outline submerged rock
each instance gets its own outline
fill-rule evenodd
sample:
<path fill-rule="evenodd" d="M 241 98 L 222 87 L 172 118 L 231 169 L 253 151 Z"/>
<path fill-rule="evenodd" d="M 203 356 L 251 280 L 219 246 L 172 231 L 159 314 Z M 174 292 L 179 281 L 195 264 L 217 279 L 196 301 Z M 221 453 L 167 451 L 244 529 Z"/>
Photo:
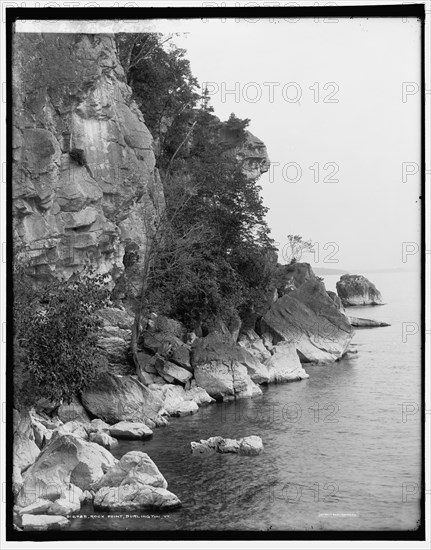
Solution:
<path fill-rule="evenodd" d="M 373 284 L 368 279 L 361 275 L 350 275 L 346 274 L 341 276 L 340 280 L 336 284 L 337 293 L 341 300 L 344 307 L 363 305 L 380 305 L 383 303 L 381 294 Z"/>
<path fill-rule="evenodd" d="M 370 319 L 360 318 L 349 316 L 348 317 L 349 321 L 352 326 L 357 327 L 371 328 L 378 327 L 386 327 L 391 326 L 390 324 Z"/>
<path fill-rule="evenodd" d="M 257 436 L 250 436 L 239 439 L 225 439 L 220 436 L 215 436 L 205 440 L 201 440 L 198 442 L 191 442 L 192 454 L 208 455 L 215 453 L 232 453 L 249 456 L 255 456 L 259 454 L 263 451 L 263 443 L 261 438 Z"/>

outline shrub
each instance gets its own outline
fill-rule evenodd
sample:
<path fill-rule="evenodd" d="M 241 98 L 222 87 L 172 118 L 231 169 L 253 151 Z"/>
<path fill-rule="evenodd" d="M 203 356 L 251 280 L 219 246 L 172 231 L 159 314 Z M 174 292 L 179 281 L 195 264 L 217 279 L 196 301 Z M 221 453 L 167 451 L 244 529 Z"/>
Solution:
<path fill-rule="evenodd" d="M 102 362 L 97 347 L 98 334 L 102 323 L 95 313 L 106 303 L 108 292 L 105 276 L 96 275 L 89 270 L 80 274 L 74 275 L 68 280 L 57 280 L 36 285 L 29 274 L 26 262 L 16 258 L 14 264 L 14 387 L 15 406 L 19 409 L 31 407 L 42 397 L 55 402 L 62 400 L 70 402 L 73 395 L 78 394 L 97 377 L 102 368 Z"/>

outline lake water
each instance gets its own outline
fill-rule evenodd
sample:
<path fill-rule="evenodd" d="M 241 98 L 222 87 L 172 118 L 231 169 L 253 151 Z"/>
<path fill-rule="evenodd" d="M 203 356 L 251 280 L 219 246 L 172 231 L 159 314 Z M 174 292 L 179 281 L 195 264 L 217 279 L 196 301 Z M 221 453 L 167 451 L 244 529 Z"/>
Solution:
<path fill-rule="evenodd" d="M 94 513 L 91 506 L 81 509 L 87 518 L 73 520 L 70 529 L 75 530 L 294 530 L 410 530 L 416 528 L 420 517 L 421 455 L 421 378 L 420 333 L 403 335 L 403 330 L 412 333 L 420 324 L 419 273 L 377 273 L 368 276 L 381 290 L 386 306 L 349 308 L 352 315 L 371 318 L 391 323 L 391 327 L 356 330 L 353 343 L 358 351 L 358 355 L 327 366 L 304 366 L 311 378 L 300 382 L 264 387 L 262 397 L 212 405 L 192 416 L 170 420 L 167 427 L 157 429 L 150 441 L 121 442 L 114 454 L 118 457 L 131 450 L 147 451 L 167 480 L 170 488 L 183 502 L 182 509 L 164 514 L 144 513 L 138 518 L 113 518 L 107 513 Z M 265 451 L 257 457 L 218 455 L 204 458 L 190 455 L 190 442 L 216 435 L 235 438 L 251 435 L 262 436 Z M 338 276 L 324 277 L 327 290 L 334 290 Z"/>

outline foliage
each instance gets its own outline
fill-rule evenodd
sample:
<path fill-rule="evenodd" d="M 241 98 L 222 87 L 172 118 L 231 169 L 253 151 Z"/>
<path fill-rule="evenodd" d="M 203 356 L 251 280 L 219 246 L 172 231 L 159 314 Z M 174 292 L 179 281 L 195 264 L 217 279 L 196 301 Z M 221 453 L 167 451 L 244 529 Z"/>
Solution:
<path fill-rule="evenodd" d="M 311 250 L 314 245 L 312 241 L 308 240 L 304 241 L 300 235 L 288 235 L 287 242 L 284 246 L 282 252 L 283 259 L 287 262 L 294 263 L 300 260 L 303 254 Z"/>
<path fill-rule="evenodd" d="M 101 364 L 97 349 L 97 339 L 101 324 L 95 312 L 106 303 L 108 295 L 105 276 L 96 275 L 90 271 L 72 276 L 69 280 L 56 280 L 52 282 L 35 285 L 28 268 L 28 262 L 16 253 L 14 263 L 13 295 L 14 301 L 14 376 L 16 407 L 21 408 L 31 407 L 42 396 L 57 403 L 62 399 L 68 401 L 94 380 L 100 372 Z"/>

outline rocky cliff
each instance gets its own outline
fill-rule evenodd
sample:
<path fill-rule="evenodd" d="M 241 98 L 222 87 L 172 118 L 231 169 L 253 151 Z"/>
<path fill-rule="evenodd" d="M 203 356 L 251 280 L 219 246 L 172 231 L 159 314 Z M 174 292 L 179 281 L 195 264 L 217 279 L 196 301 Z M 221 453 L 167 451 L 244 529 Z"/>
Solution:
<path fill-rule="evenodd" d="M 54 274 L 67 276 L 89 263 L 101 273 L 109 272 L 114 280 L 124 271 L 128 263 L 125 259 L 133 258 L 138 264 L 164 203 L 162 184 L 155 163 L 152 137 L 126 83 L 123 70 L 118 61 L 114 37 L 109 35 L 39 34 L 16 34 L 14 38 L 13 111 L 13 204 L 14 230 L 17 241 L 29 246 L 36 276 Z"/>

